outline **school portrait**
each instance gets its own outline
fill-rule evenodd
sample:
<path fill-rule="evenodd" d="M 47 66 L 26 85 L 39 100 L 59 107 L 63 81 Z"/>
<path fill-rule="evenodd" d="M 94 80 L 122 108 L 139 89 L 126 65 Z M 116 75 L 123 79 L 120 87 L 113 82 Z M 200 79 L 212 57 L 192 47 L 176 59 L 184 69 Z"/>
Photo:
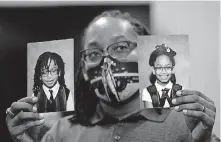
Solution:
<path fill-rule="evenodd" d="M 42 42 L 28 43 L 27 48 L 28 65 L 27 90 L 27 96 L 31 95 L 36 97 L 40 100 L 36 105 L 37 112 L 42 113 L 51 112 L 70 111 L 74 111 L 73 90 L 73 77 L 74 79 L 73 72 L 73 39 L 68 39 L 64 40 L 44 41 Z"/>
<path fill-rule="evenodd" d="M 155 36 L 141 37 L 139 38 L 140 52 L 139 68 L 140 78 L 141 82 L 140 83 L 141 89 L 140 87 L 141 97 L 141 107 L 150 108 L 154 108 L 158 107 L 163 108 L 173 107 L 172 100 L 177 97 L 176 92 L 185 88 L 190 88 L 190 66 L 188 36 L 186 35 L 173 35 L 169 36 Z"/>

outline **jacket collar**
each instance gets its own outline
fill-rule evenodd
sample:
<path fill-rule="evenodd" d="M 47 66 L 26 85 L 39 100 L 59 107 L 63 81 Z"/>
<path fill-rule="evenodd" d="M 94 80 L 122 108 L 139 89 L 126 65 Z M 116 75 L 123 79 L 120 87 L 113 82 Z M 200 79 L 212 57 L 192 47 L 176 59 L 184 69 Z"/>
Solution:
<path fill-rule="evenodd" d="M 149 108 L 141 110 L 139 114 L 145 117 L 147 120 L 155 122 L 164 122 L 165 120 L 171 112 L 173 109 L 172 107 L 170 108 Z M 159 111 L 158 113 L 156 109 L 160 110 Z"/>

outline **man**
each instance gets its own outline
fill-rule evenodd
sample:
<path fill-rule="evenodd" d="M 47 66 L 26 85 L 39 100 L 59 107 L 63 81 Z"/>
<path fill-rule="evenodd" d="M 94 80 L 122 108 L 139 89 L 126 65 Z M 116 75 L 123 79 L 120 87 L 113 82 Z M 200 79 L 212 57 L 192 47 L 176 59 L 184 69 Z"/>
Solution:
<path fill-rule="evenodd" d="M 153 109 L 139 110 L 140 102 L 136 80 L 137 76 L 136 71 L 137 62 L 139 57 L 136 52 L 137 35 L 147 35 L 149 32 L 142 24 L 127 13 L 122 13 L 119 11 L 107 11 L 98 16 L 90 23 L 85 31 L 83 38 L 83 45 L 82 58 L 75 83 L 75 106 L 76 114 L 60 120 L 46 133 L 42 140 L 43 142 L 48 141 L 54 141 L 77 142 L 82 141 L 86 142 L 109 141 L 154 141 L 159 142 L 163 141 L 167 142 L 176 141 L 194 141 L 196 142 L 211 141 L 211 135 L 215 117 L 215 107 L 213 103 L 208 97 L 197 91 L 184 90 L 177 92 L 177 98 L 173 100 L 173 104 L 178 107 L 163 110 L 160 115 Z M 33 111 L 32 105 L 38 101 L 36 98 L 23 98 L 17 102 L 13 103 L 8 112 L 7 122 L 9 130 L 14 140 L 27 141 L 32 141 L 26 131 L 28 128 L 44 124 L 43 116 L 39 115 Z M 29 112 L 23 112 L 20 110 L 26 110 Z M 20 123 L 25 121 L 27 123 Z M 128 77 L 126 80 L 125 75 Z"/>

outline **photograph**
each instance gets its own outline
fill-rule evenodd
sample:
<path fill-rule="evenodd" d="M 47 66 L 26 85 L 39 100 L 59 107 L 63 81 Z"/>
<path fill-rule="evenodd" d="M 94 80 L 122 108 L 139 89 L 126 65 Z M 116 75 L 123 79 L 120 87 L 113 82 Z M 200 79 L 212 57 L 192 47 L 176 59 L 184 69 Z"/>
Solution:
<path fill-rule="evenodd" d="M 219 15 L 220 7 L 218 2 L 168 2 L 164 1 L 132 2 L 59 2 L 55 1 L 39 4 L 38 2 L 32 3 L 25 2 L 12 6 L 6 2 L 0 4 L 0 19 L 1 75 L 1 89 L 3 96 L 4 113 L 3 132 L 6 141 L 25 142 L 111 142 L 115 141 L 128 142 L 220 142 L 220 80 L 218 44 L 219 38 Z"/>
<path fill-rule="evenodd" d="M 161 36 L 156 36 L 140 36 L 138 39 L 138 43 L 140 56 L 139 65 L 140 84 L 141 100 L 141 107 L 150 108 L 164 108 L 173 107 L 172 99 L 176 98 L 176 92 L 185 88 L 189 88 L 190 84 L 190 65 L 189 48 L 188 35 L 183 35 Z"/>
<path fill-rule="evenodd" d="M 27 97 L 32 96 L 38 98 L 38 103 L 35 104 L 36 112 L 44 114 L 45 123 L 43 125 L 32 128 L 27 131 L 30 135 L 36 141 L 40 141 L 43 136 L 53 125 L 59 119 L 68 115 L 72 114 L 74 110 L 74 48 L 74 39 L 62 39 L 58 40 L 27 43 Z"/>
<path fill-rule="evenodd" d="M 64 40 L 59 40 L 49 41 L 30 43 L 27 44 L 27 67 L 28 71 L 27 76 L 27 96 L 34 96 L 38 98 L 38 103 L 36 104 L 37 112 L 42 113 L 52 112 L 67 111 L 74 111 L 74 96 L 72 95 L 74 92 L 74 63 L 73 65 L 74 57 L 74 39 L 66 39 Z"/>

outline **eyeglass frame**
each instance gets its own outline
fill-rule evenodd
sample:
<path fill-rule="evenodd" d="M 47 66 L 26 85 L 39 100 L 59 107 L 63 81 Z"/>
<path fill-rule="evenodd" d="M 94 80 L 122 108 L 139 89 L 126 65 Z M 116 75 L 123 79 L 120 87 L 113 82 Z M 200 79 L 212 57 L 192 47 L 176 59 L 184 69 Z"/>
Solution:
<path fill-rule="evenodd" d="M 115 44 L 121 43 L 124 42 L 128 44 L 128 47 L 130 47 L 130 43 L 131 44 L 134 46 L 131 48 L 128 49 L 130 49 L 129 53 L 134 49 L 137 47 L 137 43 L 136 42 L 128 41 L 129 40 L 125 41 L 116 42 L 110 45 L 106 48 L 107 53 L 108 52 L 108 56 L 111 56 L 112 57 L 108 51 L 108 49 Z M 91 49 L 84 49 L 80 51 L 80 57 L 83 58 L 84 61 L 87 62 L 85 59 L 85 57 L 83 57 L 84 52 L 89 51 L 87 50 L 99 49 L 103 55 L 101 57 L 105 57 L 104 52 L 106 50 L 98 48 L 93 48 Z M 129 55 L 128 53 L 127 57 Z M 103 59 L 101 58 L 101 60 L 99 62 Z"/>
<path fill-rule="evenodd" d="M 166 73 L 167 71 L 167 73 L 170 72 L 172 72 L 174 68 L 174 66 L 169 66 L 167 67 L 153 67 L 155 71 L 160 72 L 158 71 L 162 72 L 164 69 Z M 165 69 L 167 68 L 170 68 L 170 70 Z M 159 70 L 159 68 L 160 68 L 160 69 Z"/>
<path fill-rule="evenodd" d="M 50 72 L 51 76 L 54 76 L 58 74 L 59 69 L 58 68 L 54 70 L 49 70 L 51 71 L 47 70 L 45 74 L 42 70 L 41 73 L 42 78 L 43 77 L 47 77 L 49 74 Z M 55 73 L 52 73 L 53 72 Z"/>

